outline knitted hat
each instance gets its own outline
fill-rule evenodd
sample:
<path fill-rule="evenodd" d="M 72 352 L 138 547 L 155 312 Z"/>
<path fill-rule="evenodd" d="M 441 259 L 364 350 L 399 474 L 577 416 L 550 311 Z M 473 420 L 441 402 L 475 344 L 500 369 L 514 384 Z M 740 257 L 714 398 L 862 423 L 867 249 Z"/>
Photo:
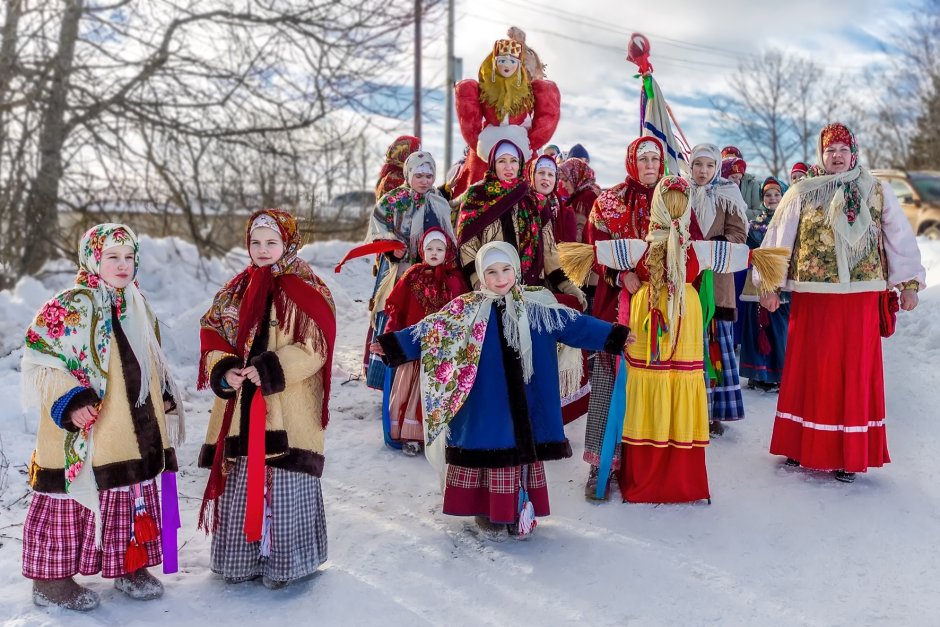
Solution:
<path fill-rule="evenodd" d="M 741 151 L 736 147 L 732 145 L 724 146 L 721 151 L 721 155 L 722 159 L 725 159 L 731 157 L 743 158 Z"/>
<path fill-rule="evenodd" d="M 808 173 L 809 167 L 806 163 L 802 162 L 797 162 L 793 164 L 790 173 L 791 177 L 795 174 L 804 174 L 804 175 Z"/>
<path fill-rule="evenodd" d="M 580 158 L 584 160 L 589 163 L 590 159 L 589 155 L 587 151 L 582 145 L 578 143 L 573 146 L 569 151 L 566 158 Z"/>

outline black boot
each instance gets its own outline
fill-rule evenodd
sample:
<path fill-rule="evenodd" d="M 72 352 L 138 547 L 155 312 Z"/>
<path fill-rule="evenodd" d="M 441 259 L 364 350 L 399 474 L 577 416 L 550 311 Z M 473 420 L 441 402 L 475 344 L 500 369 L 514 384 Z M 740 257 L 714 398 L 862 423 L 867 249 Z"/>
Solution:
<path fill-rule="evenodd" d="M 856 473 L 852 472 L 846 472 L 843 470 L 837 470 L 834 474 L 836 480 L 846 483 L 853 483 L 856 477 Z"/>
<path fill-rule="evenodd" d="M 800 462 L 798 460 L 791 458 L 788 457 L 785 462 L 785 465 L 789 467 L 798 467 L 800 466 Z"/>

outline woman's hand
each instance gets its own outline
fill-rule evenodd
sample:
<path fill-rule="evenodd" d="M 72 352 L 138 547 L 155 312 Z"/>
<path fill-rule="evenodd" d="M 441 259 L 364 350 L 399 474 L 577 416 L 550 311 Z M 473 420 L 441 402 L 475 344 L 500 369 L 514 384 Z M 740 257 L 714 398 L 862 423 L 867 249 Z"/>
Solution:
<path fill-rule="evenodd" d="M 70 417 L 72 424 L 81 429 L 91 426 L 97 419 L 99 411 L 97 405 L 89 405 L 74 410 L 70 413 Z"/>
<path fill-rule="evenodd" d="M 383 356 L 385 355 L 383 348 L 379 342 L 373 342 L 369 344 L 369 349 L 371 353 Z"/>
<path fill-rule="evenodd" d="M 624 349 L 636 343 L 637 341 L 637 337 L 635 333 L 631 331 L 628 335 L 624 343 Z"/>
<path fill-rule="evenodd" d="M 240 389 L 245 378 L 240 369 L 232 368 L 227 371 L 224 377 L 229 387 L 236 391 Z"/>
<path fill-rule="evenodd" d="M 261 383 L 260 379 L 260 375 L 256 367 L 252 366 L 245 367 L 240 372 L 243 378 L 246 378 L 252 382 L 256 386 L 260 387 Z"/>
<path fill-rule="evenodd" d="M 407 250 L 403 248 L 401 249 L 396 249 L 392 251 L 393 256 L 397 259 L 402 259 L 405 255 L 406 251 Z"/>
<path fill-rule="evenodd" d="M 779 295 L 775 292 L 771 293 L 760 296 L 760 305 L 771 313 L 775 312 L 779 308 L 780 304 Z"/>
<path fill-rule="evenodd" d="M 919 297 L 917 291 L 912 289 L 906 289 L 901 292 L 900 297 L 900 308 L 905 311 L 911 311 L 919 304 Z"/>
<path fill-rule="evenodd" d="M 632 271 L 625 271 L 620 274 L 620 280 L 622 287 L 628 291 L 631 295 L 636 293 L 641 288 L 641 282 L 637 274 Z"/>

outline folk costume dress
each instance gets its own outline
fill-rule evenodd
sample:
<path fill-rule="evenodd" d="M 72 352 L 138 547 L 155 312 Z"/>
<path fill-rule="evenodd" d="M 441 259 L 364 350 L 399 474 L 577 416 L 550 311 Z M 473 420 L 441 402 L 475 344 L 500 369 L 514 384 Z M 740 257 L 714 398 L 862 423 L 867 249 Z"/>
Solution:
<path fill-rule="evenodd" d="M 786 456 L 811 469 L 859 472 L 890 462 L 886 439 L 883 369 L 880 327 L 880 302 L 887 288 L 924 289 L 925 273 L 911 227 L 889 185 L 881 183 L 857 163 L 858 149 L 853 133 L 838 122 L 822 129 L 817 145 L 819 163 L 823 163 L 823 152 L 830 143 L 840 142 L 851 146 L 851 167 L 846 173 L 809 175 L 792 186 L 781 201 L 763 239 L 762 247 L 782 246 L 793 250 L 787 287 L 792 293 L 786 360 L 770 448 L 772 454 Z"/>
<path fill-rule="evenodd" d="M 460 516 L 484 516 L 494 523 L 514 524 L 519 514 L 519 489 L 523 484 L 537 517 L 550 514 L 543 462 L 570 457 L 571 447 L 564 433 L 559 402 L 558 342 L 577 348 L 620 352 L 629 334 L 628 328 L 603 322 L 561 306 L 546 289 L 519 285 L 520 266 L 516 249 L 503 242 L 493 242 L 482 247 L 476 255 L 481 273 L 491 250 L 515 268 L 518 283 L 502 297 L 484 287 L 451 301 L 440 313 L 429 316 L 415 326 L 377 338 L 392 365 L 419 359 L 429 455 L 435 447 L 445 446 L 446 473 L 443 513 Z"/>
<path fill-rule="evenodd" d="M 139 266 L 137 237 L 128 226 L 109 223 L 95 226 L 83 235 L 79 249 L 79 270 L 74 286 L 56 295 L 42 307 L 27 331 L 22 363 L 24 400 L 39 407 L 37 442 L 29 467 L 29 485 L 34 492 L 23 530 L 23 576 L 36 580 L 52 580 L 99 573 L 106 578 L 117 578 L 161 563 L 161 501 L 155 481 L 160 474 L 177 472 L 176 446 L 184 439 L 182 404 L 159 343 L 159 327 L 153 313 L 135 282 L 122 289 L 111 288 L 100 276 L 102 253 L 113 246 L 131 245 L 135 254 L 135 274 Z M 98 418 L 82 430 L 70 420 L 73 410 L 97 405 Z M 166 490 L 163 505 L 177 512 L 176 490 Z M 165 399 L 173 407 L 174 417 L 164 412 Z"/>
<path fill-rule="evenodd" d="M 199 467 L 211 469 L 200 514 L 200 526 L 213 534 L 210 567 L 230 581 L 243 581 L 258 576 L 284 583 L 312 573 L 327 559 L 327 536 L 320 481 L 324 464 L 324 437 L 329 418 L 328 405 L 336 324 L 332 295 L 309 265 L 297 256 L 301 243 L 294 218 L 287 212 L 269 209 L 253 213 L 248 223 L 246 245 L 254 228 L 267 227 L 279 233 L 284 243 L 284 254 L 275 264 L 261 268 L 251 264 L 221 288 L 201 322 L 199 388 L 210 387 L 217 397 L 211 413 L 205 442 L 199 454 Z M 231 388 L 224 379 L 228 369 L 256 366 L 262 383 L 259 388 L 246 378 L 238 391 Z"/>
<path fill-rule="evenodd" d="M 721 242 L 692 241 L 690 233 L 691 211 L 673 221 L 661 197 L 672 189 L 689 195 L 689 183 L 678 177 L 670 176 L 659 181 L 652 199 L 649 233 L 645 239 L 617 239 L 595 243 L 597 262 L 618 271 L 631 270 L 638 274 L 643 284 L 630 300 L 629 324 L 637 336 L 637 342 L 626 349 L 628 372 L 626 394 L 627 406 L 622 436 L 623 460 L 618 480 L 623 498 L 627 501 L 653 503 L 687 502 L 710 498 L 704 454 L 709 441 L 709 421 L 703 369 L 703 318 L 698 293 L 691 283 L 705 269 L 724 275 L 747 267 L 750 252 L 746 245 Z"/>
<path fill-rule="evenodd" d="M 783 374 L 790 309 L 789 292 L 780 293 L 780 307 L 772 313 L 760 306 L 755 290 L 748 288 L 745 281 L 745 291 L 741 297 L 742 338 L 739 364 L 740 368 L 740 376 L 748 379 L 749 383 L 756 382 L 770 386 L 779 386 Z M 775 212 L 762 204 L 759 214 L 750 222 L 746 244 L 752 249 L 760 247 Z M 762 190 L 774 185 L 781 189 L 780 182 L 773 178 L 768 178 L 764 183 Z"/>
<path fill-rule="evenodd" d="M 370 303 L 370 327 L 366 340 L 364 357 L 368 386 L 375 389 L 384 389 L 385 366 L 382 361 L 368 352 L 368 347 L 375 335 L 384 332 L 387 316 L 384 310 L 386 298 L 402 275 L 411 265 L 420 261 L 421 238 L 428 229 L 436 227 L 447 233 L 452 241 L 456 240 L 451 220 L 451 209 L 447 201 L 436 188 L 432 187 L 427 193 L 420 194 L 411 187 L 412 175 L 424 173 L 436 175 L 436 164 L 431 154 L 425 151 L 418 151 L 408 156 L 404 165 L 404 182 L 381 198 L 377 203 L 370 222 L 367 242 L 398 242 L 406 246 L 404 257 L 398 258 L 391 252 L 379 254 L 374 288 Z"/>
<path fill-rule="evenodd" d="M 436 312 L 456 297 L 470 291 L 465 278 L 456 265 L 456 249 L 454 244 L 441 229 L 433 228 L 426 232 L 423 239 L 422 252 L 429 239 L 443 242 L 447 249 L 446 257 L 443 263 L 435 267 L 422 262 L 411 266 L 394 287 L 386 302 L 387 323 L 385 332 L 393 332 L 414 325 L 428 315 Z M 391 391 L 389 406 L 390 420 L 390 436 L 397 441 L 424 442 L 424 434 L 418 362 L 409 362 L 397 368 Z"/>
<path fill-rule="evenodd" d="M 612 239 L 645 239 L 649 227 L 650 203 L 655 187 L 640 183 L 636 160 L 640 152 L 654 152 L 659 155 L 661 164 L 658 179 L 664 174 L 664 150 L 660 141 L 652 136 L 635 139 L 628 147 L 626 159 L 626 180 L 599 194 L 593 206 L 584 235 L 584 241 L 591 244 Z M 615 379 L 617 356 L 600 352 L 594 355 L 591 376 L 591 399 L 585 433 L 584 461 L 597 468 L 599 461 Z M 599 277 L 592 306 L 592 315 L 608 322 L 628 323 L 629 293 L 623 292 L 624 305 L 621 305 L 621 288 L 618 272 L 598 265 L 597 270 Z M 617 444 L 611 468 L 615 470 L 620 469 L 621 447 Z"/>
<path fill-rule="evenodd" d="M 709 352 L 715 377 L 708 388 L 710 422 L 741 420 L 745 416 L 735 349 L 733 324 L 736 318 L 736 293 L 733 275 L 716 275 L 713 280 L 714 314 L 712 323 L 708 325 Z M 745 244 L 748 225 L 746 214 L 747 207 L 736 184 L 720 177 L 720 173 L 717 169 L 713 180 L 703 186 L 692 183 L 692 207 L 706 241 L 725 241 L 737 244 Z M 711 144 L 700 144 L 693 148 L 690 161 L 700 157 L 705 157 L 715 160 L 716 168 L 720 168 L 721 155 L 717 147 Z"/>

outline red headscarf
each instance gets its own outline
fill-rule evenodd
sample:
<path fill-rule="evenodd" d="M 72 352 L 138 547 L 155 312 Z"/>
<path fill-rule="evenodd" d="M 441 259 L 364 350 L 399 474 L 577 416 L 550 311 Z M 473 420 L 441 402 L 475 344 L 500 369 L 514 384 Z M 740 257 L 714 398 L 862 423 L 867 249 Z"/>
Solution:
<path fill-rule="evenodd" d="M 855 168 L 857 163 L 858 151 L 857 143 L 854 135 L 848 127 L 841 123 L 829 123 L 823 128 L 820 134 L 820 148 L 819 152 L 820 164 L 822 164 L 822 156 L 827 147 L 835 143 L 843 143 L 850 147 L 851 154 L 850 169 Z"/>
<path fill-rule="evenodd" d="M 746 162 L 742 159 L 738 157 L 730 157 L 722 160 L 721 167 L 721 177 L 726 178 L 733 174 L 739 174 L 743 175 L 746 171 Z"/>
<path fill-rule="evenodd" d="M 613 239 L 622 239 L 627 238 L 642 239 L 646 237 L 648 229 L 650 210 L 650 200 L 655 189 L 655 184 L 648 186 L 640 183 L 637 163 L 638 151 L 647 142 L 654 144 L 660 156 L 660 166 L 657 181 L 663 176 L 665 169 L 665 153 L 662 142 L 653 136 L 636 138 L 628 147 L 625 163 L 627 174 L 625 181 L 603 192 L 598 198 L 590 219 L 594 228 L 606 233 Z"/>
<path fill-rule="evenodd" d="M 290 213 L 277 209 L 264 209 L 251 214 L 246 227 L 246 249 L 249 245 L 253 228 L 263 226 L 277 230 L 284 244 L 284 251 L 280 259 L 272 265 L 261 267 L 251 264 L 227 283 L 216 295 L 210 308 L 201 320 L 200 343 L 201 354 L 197 387 L 202 389 L 208 386 L 210 373 L 207 357 L 214 350 L 237 356 L 247 362 L 253 340 L 272 300 L 274 305 L 277 319 L 281 325 L 290 324 L 289 332 L 296 343 L 319 337 L 315 332 L 319 329 L 326 359 L 323 370 L 323 404 L 320 410 L 321 425 L 325 428 L 329 420 L 328 404 L 336 329 L 335 309 L 330 291 L 308 264 L 297 256 L 301 242 L 295 219 Z M 221 471 L 225 437 L 228 433 L 237 398 L 230 398 L 226 405 L 200 515 L 200 525 L 208 528 L 208 507 L 224 492 L 225 478 Z M 211 528 L 216 528 L 218 518 L 216 509 Z"/>

